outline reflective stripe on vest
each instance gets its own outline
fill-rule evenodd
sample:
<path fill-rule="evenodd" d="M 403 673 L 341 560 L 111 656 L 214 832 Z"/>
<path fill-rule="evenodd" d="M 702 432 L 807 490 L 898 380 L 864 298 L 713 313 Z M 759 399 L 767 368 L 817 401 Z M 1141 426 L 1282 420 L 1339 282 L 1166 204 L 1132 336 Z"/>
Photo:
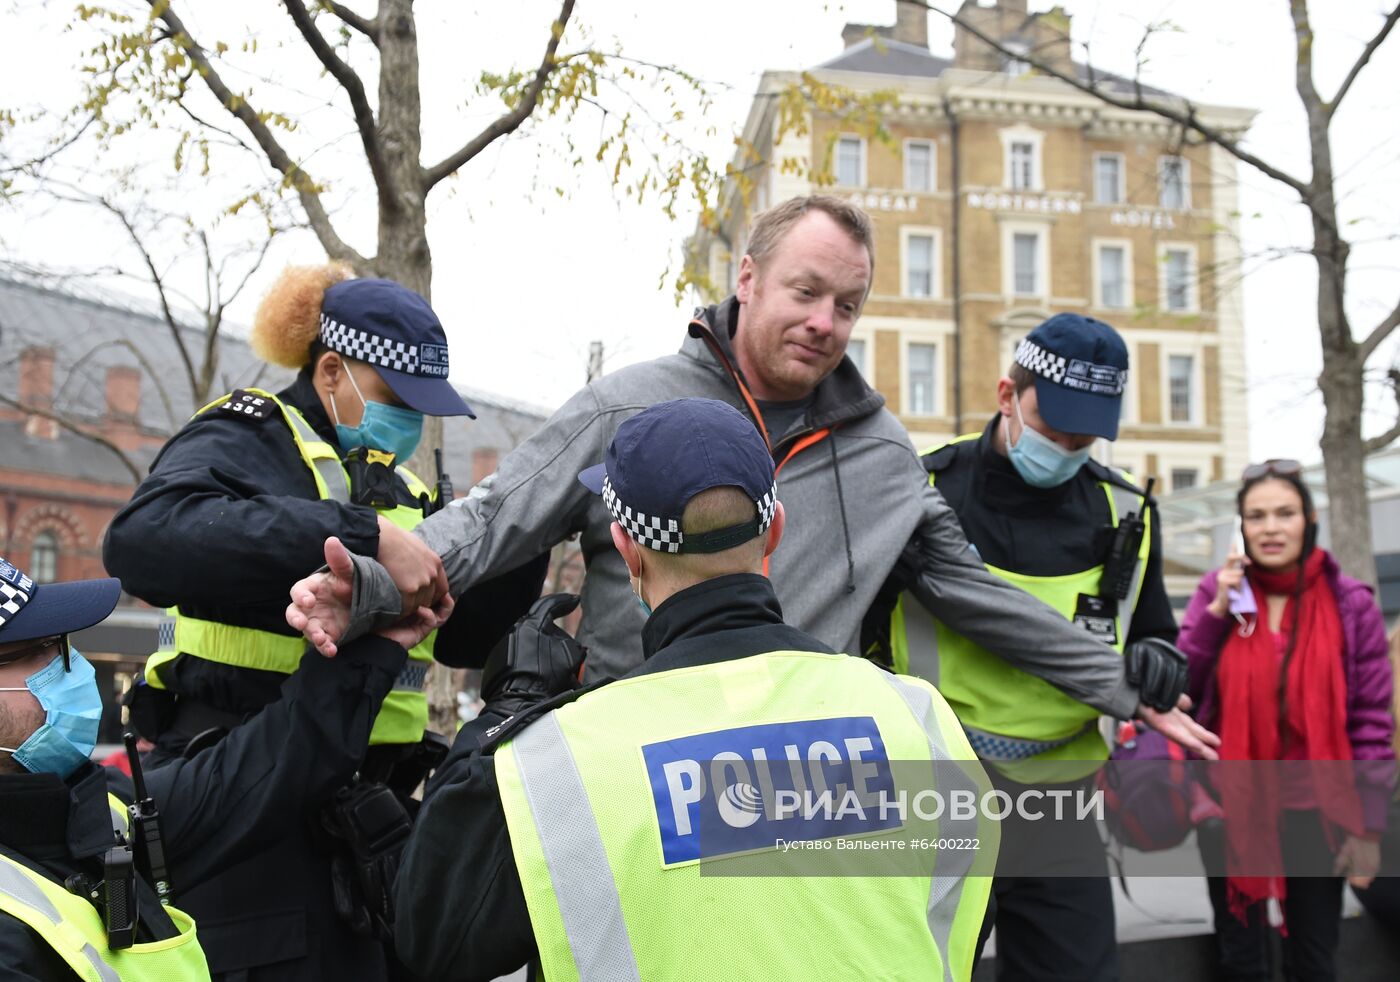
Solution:
<path fill-rule="evenodd" d="M 950 710 L 924 682 L 895 677 L 860 659 L 801 652 L 775 652 L 742 659 L 618 680 L 540 718 L 495 752 L 498 786 L 545 976 L 555 982 L 573 979 L 634 980 L 675 973 L 679 947 L 698 964 L 723 966 L 728 977 L 745 977 L 745 956 L 734 954 L 733 936 L 753 923 L 747 911 L 766 910 L 765 935 L 790 939 L 785 955 L 763 967 L 776 978 L 805 976 L 839 947 L 845 964 L 862 963 L 869 977 L 926 977 L 938 960 L 944 980 L 967 979 L 990 885 L 986 877 L 966 878 L 974 860 L 994 859 L 995 843 L 978 822 L 939 817 L 938 837 L 982 837 L 990 853 L 939 852 L 924 894 L 918 876 L 703 876 L 700 861 L 665 862 L 641 748 L 729 729 L 870 714 L 892 760 L 930 763 L 935 787 L 945 794 L 966 786 L 980 796 L 987 786 L 968 746 Z M 852 938 L 820 924 L 853 905 L 880 909 L 890 931 L 882 936 Z M 679 920 L 702 907 L 708 930 L 681 938 Z"/>
<path fill-rule="evenodd" d="M 160 671 L 181 653 L 240 668 L 290 674 L 297 669 L 306 647 L 303 638 L 197 618 L 169 608 L 170 619 L 158 629 L 158 650 L 146 660 L 145 680 L 155 688 L 166 688 Z M 433 658 L 434 632 L 409 651 L 409 659 L 377 714 L 370 737 L 371 745 L 417 743 L 427 726 L 426 675 Z M 348 503 L 350 483 L 336 448 L 322 439 L 299 410 L 264 390 L 246 390 L 276 403 L 303 460 L 313 476 L 320 499 Z M 424 519 L 420 509 L 402 505 L 377 510 L 397 526 L 410 531 Z M 435 493 L 404 466 L 394 468 L 414 498 Z M 219 398 L 200 410 L 197 417 L 225 401 Z"/>
<path fill-rule="evenodd" d="M 194 920 L 176 908 L 165 908 L 179 934 L 163 941 L 141 943 L 115 952 L 107 947 L 105 926 L 97 909 L 87 899 L 70 893 L 38 872 L 0 854 L 0 911 L 25 923 L 86 982 L 197 982 L 210 979 L 205 957 L 196 940 Z M 126 830 L 130 821 L 125 804 L 109 794 L 109 808 L 114 830 Z"/>

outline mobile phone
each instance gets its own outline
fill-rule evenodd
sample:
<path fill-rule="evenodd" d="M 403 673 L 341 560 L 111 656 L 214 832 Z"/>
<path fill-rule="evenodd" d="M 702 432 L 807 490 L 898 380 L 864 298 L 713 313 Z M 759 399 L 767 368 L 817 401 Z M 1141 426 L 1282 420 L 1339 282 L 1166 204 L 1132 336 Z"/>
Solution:
<path fill-rule="evenodd" d="M 1228 594 L 1230 601 L 1230 613 L 1234 615 L 1257 614 L 1257 606 L 1253 592 L 1246 583 L 1240 589 L 1229 589 Z M 1234 553 L 1242 557 L 1245 555 L 1245 545 L 1242 526 L 1242 519 L 1237 515 L 1235 519 L 1235 529 L 1232 544 Z"/>

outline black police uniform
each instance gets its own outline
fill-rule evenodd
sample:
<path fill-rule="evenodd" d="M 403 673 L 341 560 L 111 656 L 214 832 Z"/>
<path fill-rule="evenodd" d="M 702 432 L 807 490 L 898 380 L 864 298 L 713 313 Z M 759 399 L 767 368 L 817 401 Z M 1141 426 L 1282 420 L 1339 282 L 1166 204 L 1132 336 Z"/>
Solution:
<path fill-rule="evenodd" d="M 280 698 L 218 745 L 191 758 L 145 769 L 147 792 L 156 802 L 175 906 L 186 909 L 186 895 L 235 864 L 259 854 L 303 818 L 303 812 L 345 783 L 356 770 L 376 712 L 406 662 L 406 651 L 396 644 L 374 635 L 346 645 L 333 661 L 308 652 L 299 670 L 285 680 Z M 108 792 L 129 803 L 135 797 L 130 779 L 119 772 L 89 762 L 65 781 L 54 774 L 0 774 L 0 853 L 60 883 L 79 873 L 95 883 L 103 878 L 103 855 L 113 844 Z M 0 976 L 7 980 L 65 980 L 78 978 L 52 947 L 23 922 L 0 913 Z M 150 884 L 138 877 L 138 942 L 160 941 L 178 934 Z M 311 949 L 313 978 L 367 978 L 338 951 Z M 267 879 L 257 905 L 274 908 L 283 894 L 283 879 L 275 876 Z M 276 933 L 265 940 L 268 947 L 283 943 Z M 204 943 L 206 931 L 200 924 L 197 937 Z M 256 905 L 247 912 L 255 918 L 261 911 Z"/>
<path fill-rule="evenodd" d="M 284 618 L 292 584 L 323 564 L 324 539 L 337 535 L 350 551 L 373 556 L 378 550 L 378 515 L 372 506 L 320 500 L 314 478 L 275 409 L 261 417 L 210 410 L 189 423 L 167 443 L 129 503 L 114 517 L 104 544 L 104 564 L 128 592 L 159 607 L 176 605 L 191 616 L 295 637 Z M 196 919 L 214 977 L 254 982 L 340 977 L 370 980 L 390 978 L 391 968 L 380 942 L 356 935 L 336 916 L 329 855 L 323 835 L 298 819 L 261 853 L 183 897 L 183 908 Z M 141 727 L 156 729 L 153 761 L 177 759 L 195 734 L 235 726 L 276 698 L 286 676 L 180 655 L 161 672 L 168 690 L 179 695 L 173 706 L 146 686 L 132 712 Z M 436 640 L 435 657 L 454 667 L 479 667 L 496 641 L 539 594 L 548 555 L 465 594 Z M 305 369 L 278 397 L 298 409 L 324 441 L 336 446 L 336 434 Z M 404 753 L 402 748 L 374 747 L 365 767 L 372 770 Z M 416 505 L 402 481 L 393 477 L 397 500 Z M 363 754 L 367 738 L 353 749 Z"/>

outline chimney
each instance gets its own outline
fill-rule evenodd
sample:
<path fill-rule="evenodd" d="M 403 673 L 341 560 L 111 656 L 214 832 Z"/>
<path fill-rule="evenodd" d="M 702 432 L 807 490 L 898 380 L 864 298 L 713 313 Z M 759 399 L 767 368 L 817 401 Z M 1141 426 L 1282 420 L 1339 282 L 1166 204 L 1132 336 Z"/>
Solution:
<path fill-rule="evenodd" d="M 896 0 L 896 21 L 893 31 L 893 40 L 928 49 L 928 10 L 922 0 Z"/>
<path fill-rule="evenodd" d="M 20 359 L 19 400 L 23 406 L 51 411 L 53 404 L 55 353 L 51 347 L 30 346 L 22 351 Z M 25 422 L 26 435 L 52 440 L 58 436 L 58 427 L 56 422 L 41 416 L 29 414 Z"/>
<path fill-rule="evenodd" d="M 1024 18 L 1028 16 L 1028 0 L 1002 0 L 997 6 L 1010 15 L 1015 15 Z"/>
<path fill-rule="evenodd" d="M 140 406 L 141 391 L 139 370 L 135 367 L 122 365 L 113 365 L 106 369 L 106 414 L 109 420 L 116 423 L 135 424 Z"/>

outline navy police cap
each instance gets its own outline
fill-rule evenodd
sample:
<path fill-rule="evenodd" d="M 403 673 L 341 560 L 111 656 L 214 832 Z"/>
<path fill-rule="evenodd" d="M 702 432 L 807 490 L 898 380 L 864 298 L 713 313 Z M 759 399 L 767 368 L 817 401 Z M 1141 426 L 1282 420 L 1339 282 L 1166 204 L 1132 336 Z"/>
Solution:
<path fill-rule="evenodd" d="M 612 516 L 635 542 L 652 550 L 670 553 L 712 553 L 729 549 L 762 535 L 771 525 L 777 505 L 774 462 L 761 434 L 750 420 L 731 405 L 712 399 L 688 398 L 659 403 L 622 422 L 608 447 L 604 462 L 582 471 L 578 479 L 594 493 L 601 494 Z M 738 487 L 755 503 L 757 517 L 739 525 L 700 534 L 685 535 L 681 527 L 685 507 L 694 496 L 715 487 Z"/>
<path fill-rule="evenodd" d="M 88 628 L 104 620 L 114 608 L 120 595 L 119 580 L 108 578 L 61 583 L 37 583 L 7 560 L 0 558 L 0 644 L 64 635 Z"/>
<path fill-rule="evenodd" d="M 1035 375 L 1035 386 L 1040 416 L 1055 429 L 1066 434 L 1088 434 L 1113 440 L 1117 438 L 1123 391 L 1127 380 L 1129 359 L 1127 347 L 1118 332 L 1102 321 L 1072 313 L 1060 313 L 1049 318 L 1030 332 L 1017 348 L 1014 361 Z"/>
<path fill-rule="evenodd" d="M 329 286 L 322 299 L 319 339 L 329 348 L 345 356 L 371 365 L 405 405 L 430 416 L 476 416 L 448 381 L 449 365 L 447 340 L 440 321 L 425 299 L 415 292 L 393 281 L 381 279 L 351 279 Z"/>

